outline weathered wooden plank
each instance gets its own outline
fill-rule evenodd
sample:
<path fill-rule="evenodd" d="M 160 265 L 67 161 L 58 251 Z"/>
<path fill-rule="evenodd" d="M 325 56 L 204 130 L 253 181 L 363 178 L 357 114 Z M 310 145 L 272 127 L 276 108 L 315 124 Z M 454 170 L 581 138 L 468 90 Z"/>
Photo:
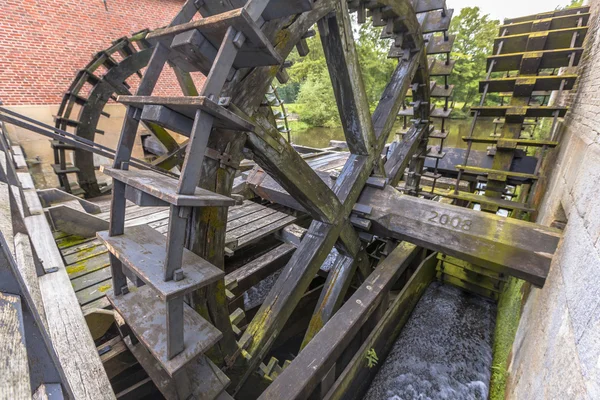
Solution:
<path fill-rule="evenodd" d="M 266 116 L 257 114 L 251 117 L 256 126 L 254 133 L 249 135 L 248 145 L 255 151 L 255 161 L 266 171 L 304 207 L 315 219 L 327 222 L 335 220 L 337 212 L 340 207 L 340 202 L 331 189 L 316 176 L 316 172 L 306 164 L 292 146 L 283 140 L 279 141 L 280 135 L 276 128 L 272 126 Z M 242 113 L 239 109 L 233 108 L 233 112 Z M 256 181 L 261 182 L 258 176 Z"/>
<path fill-rule="evenodd" d="M 38 200 L 42 203 L 44 207 L 50 207 L 58 204 L 72 201 L 76 201 L 83 207 L 85 211 L 91 214 L 97 214 L 102 212 L 101 207 L 97 204 L 70 194 L 59 189 L 44 189 L 40 190 L 37 190 Z"/>
<path fill-rule="evenodd" d="M 535 211 L 535 209 L 526 204 L 500 198 L 490 197 L 467 192 L 461 192 L 455 193 L 452 189 L 447 191 L 436 191 L 436 193 L 444 197 L 455 199 L 463 200 L 475 203 L 494 206 L 505 209 L 512 210 L 531 211 L 529 212 Z"/>
<path fill-rule="evenodd" d="M 117 297 L 112 294 L 108 296 L 109 300 L 126 321 L 138 338 L 160 363 L 166 372 L 171 376 L 199 355 L 203 353 L 218 341 L 223 336 L 219 331 L 188 306 L 184 303 L 184 314 L 183 318 L 184 330 L 184 348 L 182 352 L 169 360 L 168 356 L 167 333 L 165 328 L 167 321 L 167 308 L 161 298 L 148 286 L 143 286 L 133 292 Z"/>
<path fill-rule="evenodd" d="M 266 208 L 266 207 L 257 203 L 250 201 L 246 201 L 240 206 L 230 207 L 228 211 L 227 218 L 227 222 L 233 221 L 237 219 Z"/>
<path fill-rule="evenodd" d="M 25 337 L 24 343 L 27 348 L 27 355 L 36 362 L 29 363 L 29 379 L 31 387 L 37 387 L 44 382 L 60 382 L 69 396 L 73 398 L 70 382 L 67 381 L 63 367 L 59 362 L 54 346 L 51 342 L 43 322 L 25 283 L 9 247 L 14 247 L 12 242 L 10 246 L 0 231 L 0 292 L 7 293 L 20 297 L 24 325 L 23 330 Z"/>
<path fill-rule="evenodd" d="M 67 265 L 69 265 L 82 262 L 88 259 L 107 252 L 106 247 L 101 243 L 97 243 L 89 247 L 78 252 L 67 255 L 64 255 L 64 260 Z"/>
<path fill-rule="evenodd" d="M 373 151 L 373 146 L 375 138 L 369 107 L 357 53 L 353 38 L 353 33 L 349 15 L 347 2 L 338 2 L 335 14 L 321 19 L 318 23 L 319 30 L 325 56 L 346 140 L 351 153 L 355 154 L 366 155 Z"/>
<path fill-rule="evenodd" d="M 579 13 L 589 13 L 590 7 L 588 6 L 584 6 L 580 7 L 569 7 L 569 8 L 529 15 L 520 17 L 505 19 L 502 27 L 506 27 L 507 25 L 521 23 L 527 21 L 532 21 L 544 19 L 553 18 Z"/>
<path fill-rule="evenodd" d="M 377 154 L 380 154 L 396 120 L 396 116 L 401 108 L 408 89 L 417 71 L 418 64 L 427 65 L 426 55 L 423 50 L 409 56 L 408 60 L 400 59 L 399 63 L 383 93 L 380 101 L 372 116 L 376 136 L 378 140 Z M 427 69 L 423 68 L 419 70 L 423 74 L 427 74 Z"/>
<path fill-rule="evenodd" d="M 254 227 L 256 222 L 263 219 L 273 215 L 274 214 L 280 214 L 280 212 L 273 208 L 266 208 L 253 213 L 249 214 L 232 221 L 227 221 L 227 231 L 228 233 L 236 229 L 236 231 L 246 225 L 250 224 Z M 258 229 L 261 226 L 257 226 Z M 238 235 L 233 234 L 237 237 Z"/>
<path fill-rule="evenodd" d="M 72 279 L 73 291 L 77 292 L 97 284 L 101 282 L 105 281 L 111 277 L 111 273 L 110 268 L 105 267 L 91 273 Z"/>
<path fill-rule="evenodd" d="M 280 220 L 289 216 L 288 214 L 281 212 L 273 212 L 271 214 L 251 223 L 243 225 L 233 229 L 227 231 L 227 236 L 229 237 L 238 239 L 255 231 L 268 226 L 275 223 Z"/>
<path fill-rule="evenodd" d="M 16 145 L 11 147 L 13 155 L 13 158 L 16 169 L 23 169 L 27 168 L 27 165 L 21 146 Z"/>
<path fill-rule="evenodd" d="M 342 302 L 356 270 L 357 265 L 353 258 L 339 254 L 337 254 L 328 275 L 323 289 L 303 340 L 301 347 L 302 350 L 323 327 L 331 318 L 338 309 Z"/>
<path fill-rule="evenodd" d="M 127 219 L 126 217 L 125 227 L 131 227 L 139 225 L 143 225 L 151 223 L 160 220 L 162 220 L 169 216 L 169 210 L 164 210 L 163 210 L 146 215 L 135 218 Z"/>
<path fill-rule="evenodd" d="M 99 232 L 98 236 L 104 243 L 110 252 L 147 284 L 153 287 L 162 298 L 167 300 L 207 285 L 223 277 L 223 272 L 197 255 L 186 249 L 183 250 L 182 263 L 180 267 L 183 271 L 183 279 L 177 280 L 164 281 L 164 265 L 166 257 L 166 240 L 164 236 L 146 225 L 140 225 L 135 227 L 128 228 L 123 235 L 115 236 L 109 236 L 108 232 Z"/>
<path fill-rule="evenodd" d="M 128 337 L 123 340 L 127 346 L 147 372 L 163 395 L 168 400 L 179 400 L 183 398 L 187 398 L 192 394 L 192 398 L 205 399 L 210 399 L 224 391 L 229 383 L 227 376 L 205 356 L 201 356 L 196 360 L 191 362 L 185 369 L 185 373 L 189 379 L 189 386 L 182 384 L 168 375 L 155 359 L 140 343 L 133 345 Z"/>
<path fill-rule="evenodd" d="M 17 172 L 17 175 L 19 180 L 21 184 L 22 189 L 26 190 L 31 189 L 35 190 L 35 186 L 33 182 L 33 180 L 29 172 Z"/>
<path fill-rule="evenodd" d="M 478 266 L 463 260 L 438 253 L 438 260 L 442 261 L 442 265 L 450 264 L 472 271 L 477 274 L 486 276 L 494 280 L 504 282 L 508 281 L 508 277 L 501 272 L 495 271 L 491 269 Z"/>
<path fill-rule="evenodd" d="M 109 226 L 108 222 L 91 214 L 62 205 L 57 206 L 46 209 L 55 229 L 71 234 L 88 238 L 90 237 L 94 237 L 97 231 L 107 230 Z"/>
<path fill-rule="evenodd" d="M 98 255 L 84 260 L 67 266 L 66 271 L 71 279 L 74 279 L 80 276 L 96 271 L 105 267 L 110 264 L 109 255 L 108 251 Z"/>
<path fill-rule="evenodd" d="M 470 209 L 428 201 L 423 199 L 402 195 L 396 190 L 388 186 L 383 190 L 365 188 L 359 202 L 374 206 L 372 213 L 366 217 L 373 222 L 371 232 L 377 234 L 402 240 L 407 240 L 420 246 L 447 254 L 480 265 L 490 265 L 501 271 L 528 281 L 539 286 L 543 286 L 555 251 L 561 235 L 559 230 L 523 221 L 480 212 Z"/>
<path fill-rule="evenodd" d="M 63 262 L 60 252 L 57 247 L 53 236 L 45 216 L 43 215 L 33 215 L 24 218 L 24 221 L 31 238 L 32 243 L 35 250 L 42 263 L 44 269 L 48 274 L 56 271 L 63 266 Z"/>
<path fill-rule="evenodd" d="M 250 288 L 277 270 L 285 266 L 296 249 L 296 246 L 289 244 L 283 244 L 270 251 L 230 273 L 225 278 L 225 283 L 227 287 L 235 282 L 237 285 L 235 292 L 240 293 Z"/>
<path fill-rule="evenodd" d="M 143 207 L 135 205 L 127 207 L 125 219 L 127 221 L 138 218 L 153 214 L 167 210 L 168 210 L 168 207 Z"/>
<path fill-rule="evenodd" d="M 38 270 L 29 238 L 25 233 L 17 233 L 14 238 L 15 242 L 15 258 L 17 265 L 27 289 L 30 294 L 33 301 L 33 306 L 35 306 L 45 327 L 47 327 L 46 317 L 38 280 Z"/>
<path fill-rule="evenodd" d="M 426 289 L 435 277 L 436 255 L 435 252 L 419 265 L 409 280 L 364 342 L 324 398 L 330 400 L 345 398 L 356 399 L 360 398 L 372 380 L 378 369 L 367 366 L 367 353 L 373 349 L 378 356 L 380 360 L 384 360 L 389 352 L 402 329 L 408 320 L 413 309 Z"/>
<path fill-rule="evenodd" d="M 271 224 L 257 230 L 251 232 L 243 236 L 237 238 L 238 242 L 237 244 L 237 248 L 241 248 L 249 245 L 255 243 L 261 239 L 280 230 L 286 226 L 295 222 L 298 219 L 294 216 L 284 216 L 284 217 L 276 221 Z"/>
<path fill-rule="evenodd" d="M 440 266 L 439 271 L 446 275 L 450 276 L 475 286 L 478 286 L 493 292 L 500 293 L 501 289 L 501 282 L 480 274 L 474 272 L 448 263 L 444 263 Z"/>
<path fill-rule="evenodd" d="M 50 337 L 75 398 L 80 399 L 116 399 L 97 352 L 77 299 L 66 271 L 63 265 L 57 271 L 40 277 L 39 281 L 48 324 L 48 329 Z M 70 332 L 66 336 L 65 332 Z"/>
<path fill-rule="evenodd" d="M 386 174 L 390 181 L 390 185 L 397 186 L 405 170 L 408 166 L 411 157 L 417 149 L 421 140 L 429 128 L 428 124 L 412 125 L 411 127 L 401 142 L 397 144 L 389 155 L 384 167 Z"/>
<path fill-rule="evenodd" d="M 178 206 L 188 206 L 192 207 L 209 206 L 225 206 L 234 205 L 235 201 L 231 198 L 208 191 L 200 188 L 196 188 L 193 194 L 180 194 L 178 188 L 179 183 L 177 179 L 148 170 L 125 170 L 109 168 L 104 168 L 102 171 L 107 175 L 127 185 L 157 198 L 168 203 Z"/>
<path fill-rule="evenodd" d="M 4 236 L 9 244 L 9 248 L 10 252 L 14 255 L 14 241 L 13 222 L 11 204 L 11 192 L 10 185 L 0 181 L 0 231 Z"/>
<path fill-rule="evenodd" d="M 35 190 L 23 190 L 24 199 L 30 214 L 32 215 L 43 214 L 43 208 L 38 195 Z"/>
<path fill-rule="evenodd" d="M 77 244 L 77 243 L 69 247 L 60 249 L 63 257 L 69 255 L 73 254 L 89 249 L 93 248 L 101 244 L 100 240 L 96 238 L 89 238 L 81 243 Z"/>
<path fill-rule="evenodd" d="M 32 392 L 30 384 L 28 357 L 25 339 L 25 330 L 20 296 L 0 292 L 0 365 L 2 365 L 2 379 L 0 379 L 0 396 L 4 399 L 26 400 L 30 398 Z"/>
<path fill-rule="evenodd" d="M 311 282 L 319 268 L 328 255 L 330 250 L 337 239 L 342 226 L 313 222 L 310 227 L 296 252 L 294 253 L 256 315 L 251 322 L 240 341 L 243 348 L 247 348 L 248 353 L 256 355 L 257 351 L 261 350 L 270 342 L 273 335 L 280 331 Z"/>
<path fill-rule="evenodd" d="M 163 97 L 147 96 L 119 96 L 117 101 L 126 105 L 132 105 L 142 109 L 146 105 L 156 105 L 165 106 L 180 114 L 187 116 L 189 118 L 194 119 L 197 111 L 201 110 L 211 115 L 215 118 L 215 126 L 227 129 L 246 131 L 252 131 L 254 127 L 252 124 L 246 121 L 204 96 Z"/>
<path fill-rule="evenodd" d="M 410 243 L 401 243 L 376 269 L 334 316 L 329 322 L 299 354 L 294 360 L 260 397 L 260 399 L 303 399 L 308 398 L 321 379 L 331 368 L 339 356 L 377 307 L 389 289 L 418 253 L 420 249 Z"/>
<path fill-rule="evenodd" d="M 112 289 L 112 283 L 109 277 L 108 279 L 96 283 L 90 286 L 75 293 L 78 300 L 79 306 L 84 306 L 103 297 L 105 297 L 107 292 Z"/>
<path fill-rule="evenodd" d="M 82 312 L 85 313 L 91 310 L 98 309 L 107 309 L 112 308 L 112 306 L 106 296 L 85 305 L 85 306 L 80 307 L 82 308 Z"/>
<path fill-rule="evenodd" d="M 138 362 L 132 353 L 128 349 L 121 336 L 118 336 L 98 346 L 98 351 L 101 355 L 100 357 L 110 379 L 111 379 L 128 368 L 138 363 Z"/>

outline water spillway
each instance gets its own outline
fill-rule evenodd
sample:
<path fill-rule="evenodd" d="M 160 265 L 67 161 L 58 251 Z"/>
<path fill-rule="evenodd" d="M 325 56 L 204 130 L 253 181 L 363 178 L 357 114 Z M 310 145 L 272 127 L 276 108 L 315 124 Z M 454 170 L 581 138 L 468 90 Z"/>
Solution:
<path fill-rule="evenodd" d="M 364 398 L 365 400 L 456 399 L 486 399 L 488 395 L 492 361 L 492 349 L 496 312 L 496 305 L 488 300 L 465 292 L 455 287 L 434 282 L 430 285 L 415 308 L 410 318 L 381 367 Z"/>

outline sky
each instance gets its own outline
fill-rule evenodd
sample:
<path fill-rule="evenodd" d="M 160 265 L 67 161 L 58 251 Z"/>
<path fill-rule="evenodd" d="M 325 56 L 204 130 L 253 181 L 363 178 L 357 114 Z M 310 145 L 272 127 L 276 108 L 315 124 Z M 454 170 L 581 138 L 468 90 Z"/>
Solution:
<path fill-rule="evenodd" d="M 568 0 L 478 0 L 446 0 L 447 6 L 454 9 L 454 15 L 458 15 L 461 8 L 479 6 L 484 14 L 489 14 L 494 19 L 498 19 L 502 21 L 506 18 L 510 18 L 554 10 L 558 6 L 565 6 L 571 2 Z"/>

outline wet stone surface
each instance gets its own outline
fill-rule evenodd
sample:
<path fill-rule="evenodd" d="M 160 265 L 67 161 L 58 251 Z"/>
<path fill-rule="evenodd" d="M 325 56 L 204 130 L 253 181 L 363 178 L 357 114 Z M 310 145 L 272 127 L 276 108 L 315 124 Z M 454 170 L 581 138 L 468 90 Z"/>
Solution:
<path fill-rule="evenodd" d="M 487 400 L 492 361 L 492 348 L 496 311 L 496 306 L 487 300 L 467 293 L 452 286 L 440 284 L 436 282 L 427 289 L 376 376 L 364 399 L 368 400 L 457 399 L 463 400 L 472 399 Z"/>

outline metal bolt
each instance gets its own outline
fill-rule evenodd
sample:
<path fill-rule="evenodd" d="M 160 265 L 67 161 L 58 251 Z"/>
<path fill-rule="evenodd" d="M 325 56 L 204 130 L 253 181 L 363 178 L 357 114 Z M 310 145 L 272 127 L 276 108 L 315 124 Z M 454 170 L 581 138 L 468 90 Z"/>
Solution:
<path fill-rule="evenodd" d="M 176 281 L 181 281 L 184 277 L 184 273 L 182 269 L 178 269 L 174 271 L 173 280 Z"/>

